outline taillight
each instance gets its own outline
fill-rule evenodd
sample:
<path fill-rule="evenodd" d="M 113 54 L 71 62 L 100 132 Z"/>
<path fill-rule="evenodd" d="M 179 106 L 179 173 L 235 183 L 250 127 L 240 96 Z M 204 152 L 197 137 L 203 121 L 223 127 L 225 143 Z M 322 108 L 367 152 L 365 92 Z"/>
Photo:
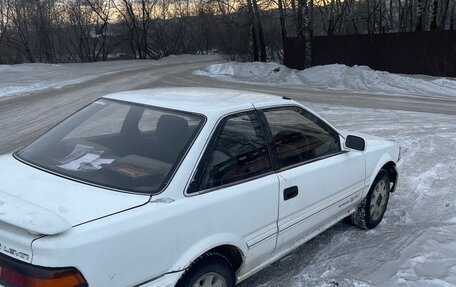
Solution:
<path fill-rule="evenodd" d="M 0 256 L 0 286 L 13 287 L 87 287 L 88 285 L 84 278 L 77 269 L 71 267 L 65 268 L 50 268 L 31 265 L 11 258 Z"/>

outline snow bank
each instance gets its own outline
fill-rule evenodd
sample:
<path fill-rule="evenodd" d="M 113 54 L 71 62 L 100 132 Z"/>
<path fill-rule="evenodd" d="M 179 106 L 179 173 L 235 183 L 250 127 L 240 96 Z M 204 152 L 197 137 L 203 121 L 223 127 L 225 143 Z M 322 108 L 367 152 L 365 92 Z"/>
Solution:
<path fill-rule="evenodd" d="M 451 96 L 456 97 L 456 80 L 424 76 L 414 76 L 393 74 L 391 73 L 373 70 L 366 66 L 359 66 L 349 67 L 344 65 L 336 64 L 312 67 L 303 71 L 290 69 L 277 63 L 262 63 L 258 62 L 250 63 L 229 62 L 229 63 L 211 65 L 206 68 L 196 72 L 197 74 L 216 78 L 228 81 L 234 81 L 250 83 L 258 83 L 270 85 L 299 86 L 308 89 L 326 90 L 345 91 L 359 93 L 392 94 L 434 96 Z"/>

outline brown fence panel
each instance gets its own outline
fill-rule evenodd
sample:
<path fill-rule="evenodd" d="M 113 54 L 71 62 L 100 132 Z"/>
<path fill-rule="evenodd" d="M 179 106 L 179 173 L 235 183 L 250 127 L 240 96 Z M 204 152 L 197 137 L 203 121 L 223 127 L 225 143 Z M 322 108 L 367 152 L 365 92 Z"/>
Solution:
<path fill-rule="evenodd" d="M 303 42 L 300 38 L 293 37 L 289 37 L 284 44 L 284 65 L 290 68 L 295 69 L 300 69 L 300 70 L 304 69 L 305 65 L 304 43 Z"/>
<path fill-rule="evenodd" d="M 456 77 L 456 31 L 434 31 L 430 32 L 395 33 L 366 35 L 319 36 L 312 38 L 312 66 L 338 63 L 350 66 L 357 65 L 366 65 L 373 69 L 406 74 L 423 74 L 441 76 Z M 294 38 L 289 38 L 284 48 L 284 64 L 290 67 L 302 69 L 304 61 L 303 44 L 301 40 Z"/>

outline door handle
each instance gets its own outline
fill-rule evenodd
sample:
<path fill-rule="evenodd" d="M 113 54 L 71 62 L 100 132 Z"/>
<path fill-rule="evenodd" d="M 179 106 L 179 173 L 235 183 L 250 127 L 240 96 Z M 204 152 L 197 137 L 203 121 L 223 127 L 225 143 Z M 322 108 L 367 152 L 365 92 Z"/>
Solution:
<path fill-rule="evenodd" d="M 290 186 L 292 187 L 285 188 L 284 191 L 284 199 L 285 201 L 295 197 L 298 195 L 298 187 L 296 186 Z"/>

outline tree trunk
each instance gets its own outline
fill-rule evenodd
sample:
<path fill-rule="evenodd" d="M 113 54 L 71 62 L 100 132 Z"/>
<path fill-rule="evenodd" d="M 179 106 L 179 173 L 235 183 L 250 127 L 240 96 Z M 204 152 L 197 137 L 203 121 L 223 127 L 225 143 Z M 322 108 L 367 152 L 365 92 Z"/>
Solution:
<path fill-rule="evenodd" d="M 394 16 L 393 9 L 393 0 L 389 0 L 389 28 L 390 30 L 394 29 L 394 18 L 393 14 Z"/>
<path fill-rule="evenodd" d="M 250 32 L 251 36 L 250 36 L 252 52 L 252 58 L 254 62 L 259 61 L 258 39 L 257 35 L 258 35 L 257 23 L 255 17 L 252 1 L 251 0 L 247 0 L 248 8 L 250 16 Z"/>
<path fill-rule="evenodd" d="M 287 32 L 285 16 L 283 5 L 283 0 L 278 0 L 279 17 L 280 21 L 281 29 L 282 43 L 283 47 L 284 47 L 287 36 Z"/>
<path fill-rule="evenodd" d="M 267 58 L 266 50 L 266 46 L 264 36 L 261 19 L 259 14 L 258 3 L 257 5 L 257 0 L 252 0 L 254 14 L 257 25 L 259 45 L 260 55 L 260 61 L 262 62 L 266 62 Z"/>
<path fill-rule="evenodd" d="M 423 17 L 423 0 L 418 0 L 417 5 L 417 11 L 416 13 L 417 21 L 415 29 L 415 31 L 423 31 Z"/>
<path fill-rule="evenodd" d="M 300 9 L 301 19 L 301 24 L 298 35 L 303 41 L 304 45 L 304 68 L 308 68 L 311 67 L 312 57 L 311 49 L 312 31 L 312 25 L 310 22 L 311 17 L 310 16 L 310 6 L 307 0 L 299 0 L 298 5 L 298 9 Z"/>
<path fill-rule="evenodd" d="M 438 0 L 433 0 L 432 4 L 431 4 L 430 23 L 430 30 L 436 30 L 437 28 L 437 16 L 438 4 Z"/>
<path fill-rule="evenodd" d="M 293 27 L 297 28 L 295 29 L 296 33 L 296 36 L 299 36 L 299 23 L 298 25 L 299 19 L 299 9 L 297 9 L 296 4 L 296 0 L 290 0 L 291 2 L 292 15 L 293 23 L 292 21 Z M 299 0 L 297 1 L 299 2 Z M 299 5 L 299 3 L 297 4 Z"/>
<path fill-rule="evenodd" d="M 451 14 L 450 21 L 450 26 L 449 28 L 450 30 L 454 30 L 455 22 L 455 8 L 453 8 L 453 10 Z"/>
<path fill-rule="evenodd" d="M 304 41 L 305 47 L 305 63 L 304 68 L 310 68 L 312 63 L 311 63 L 312 58 L 311 45 L 312 35 L 310 19 L 310 8 L 307 2 L 307 0 L 302 0 L 302 5 L 304 9 L 303 22 Z"/>
<path fill-rule="evenodd" d="M 259 61 L 259 52 L 258 47 L 257 32 L 255 28 L 254 27 L 253 23 L 249 26 L 251 26 L 250 31 L 251 31 L 250 36 L 251 45 L 252 49 L 252 60 L 255 62 Z"/>
<path fill-rule="evenodd" d="M 10 10 L 11 6 L 9 0 L 0 0 L 0 42 L 1 44 L 3 40 L 6 34 L 6 33 L 9 23 Z"/>
<path fill-rule="evenodd" d="M 444 30 L 446 25 L 446 21 L 448 16 L 449 4 L 450 1 L 448 0 L 444 0 L 443 9 L 443 11 L 441 13 L 440 22 L 438 28 L 440 30 Z"/>
<path fill-rule="evenodd" d="M 297 36 L 303 38 L 303 33 L 302 35 L 303 29 L 303 13 L 304 15 L 303 9 L 302 0 L 298 0 L 297 15 Z"/>

